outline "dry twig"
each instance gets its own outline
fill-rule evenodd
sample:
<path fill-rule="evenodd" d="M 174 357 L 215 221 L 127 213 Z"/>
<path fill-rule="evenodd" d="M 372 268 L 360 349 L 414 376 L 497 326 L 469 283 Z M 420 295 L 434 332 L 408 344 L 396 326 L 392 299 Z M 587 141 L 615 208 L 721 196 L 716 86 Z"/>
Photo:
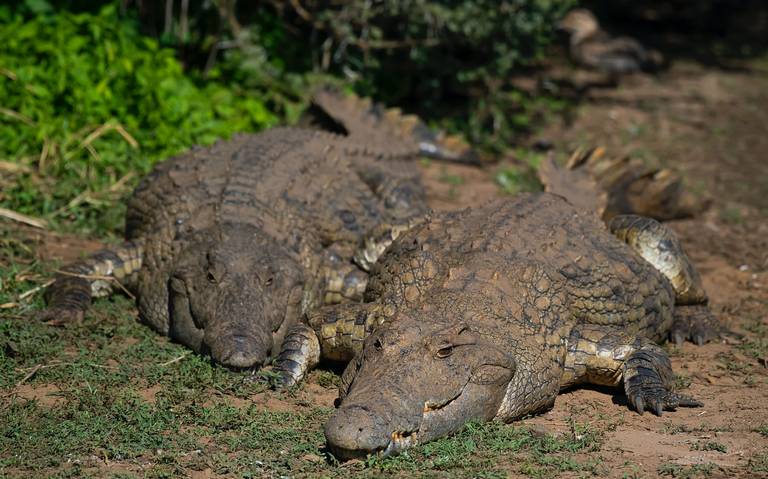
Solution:
<path fill-rule="evenodd" d="M 43 229 L 47 228 L 47 222 L 42 219 L 36 218 L 26 215 L 4 208 L 0 208 L 0 216 L 7 218 L 11 220 L 31 226 Z"/>
<path fill-rule="evenodd" d="M 185 353 L 173 359 L 163 363 L 158 364 L 158 366 L 164 367 L 179 362 L 190 354 L 189 352 L 185 352 Z"/>
<path fill-rule="evenodd" d="M 35 122 L 29 118 L 18 112 L 5 108 L 0 107 L 0 112 L 6 116 L 13 118 L 22 122 L 30 126 L 35 126 Z"/>
<path fill-rule="evenodd" d="M 33 295 L 41 290 L 46 288 L 52 284 L 56 280 L 49 280 L 44 283 L 33 288 L 23 293 L 18 297 L 19 301 L 23 300 Z"/>
<path fill-rule="evenodd" d="M 134 301 L 136 299 L 134 295 L 116 278 L 112 276 L 92 275 L 87 275 L 64 271 L 62 270 L 56 270 L 55 272 L 62 275 L 69 276 L 91 280 L 99 280 L 113 282 L 130 298 Z"/>
<path fill-rule="evenodd" d="M 28 380 L 34 376 L 43 366 L 42 364 L 39 364 L 35 366 L 17 383 L 15 387 L 17 388 L 23 384 Z"/>
<path fill-rule="evenodd" d="M 0 161 L 0 170 L 5 171 L 11 173 L 31 173 L 32 170 L 27 166 L 16 162 Z"/>

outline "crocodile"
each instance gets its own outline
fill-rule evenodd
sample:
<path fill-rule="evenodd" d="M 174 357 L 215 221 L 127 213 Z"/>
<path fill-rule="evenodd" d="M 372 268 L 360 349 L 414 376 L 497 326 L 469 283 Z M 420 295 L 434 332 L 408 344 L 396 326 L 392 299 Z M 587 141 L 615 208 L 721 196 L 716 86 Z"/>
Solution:
<path fill-rule="evenodd" d="M 621 76 L 641 71 L 652 72 L 659 70 L 664 64 L 664 58 L 660 52 L 645 47 L 637 39 L 625 36 L 613 37 L 601 29 L 598 21 L 592 12 L 583 8 L 577 8 L 569 12 L 558 24 L 558 29 L 569 35 L 569 55 L 575 64 L 586 69 L 595 70 L 608 75 L 615 79 Z"/>
<path fill-rule="evenodd" d="M 256 134 L 241 134 L 208 147 L 198 147 L 160 163 L 140 183 L 128 201 L 124 243 L 62 268 L 47 291 L 48 307 L 40 314 L 44 320 L 62 322 L 81 320 L 93 297 L 105 296 L 121 288 L 136 297 L 140 320 L 159 332 L 231 369 L 252 369 L 262 365 L 279 346 L 287 330 L 315 306 L 360 299 L 367 280 L 367 270 L 387 244 L 426 212 L 424 192 L 413 157 L 424 155 L 460 160 L 469 158 L 468 152 L 429 131 L 418 119 L 353 96 L 321 90 L 315 94 L 314 103 L 327 114 L 341 134 L 285 126 Z"/>
<path fill-rule="evenodd" d="M 594 213 L 578 209 L 562 197 L 547 192 L 494 201 L 482 207 L 436 215 L 400 236 L 379 260 L 370 277 L 364 302 L 322 307 L 312 313 L 309 322 L 291 329 L 277 362 L 291 383 L 322 357 L 350 361 L 341 378 L 340 405 L 324 427 L 329 449 L 341 460 L 373 453 L 390 454 L 459 430 L 467 421 L 513 420 L 549 409 L 560 391 L 581 384 L 623 386 L 630 407 L 642 414 L 647 409 L 660 416 L 663 411 L 702 403 L 674 392 L 670 359 L 656 343 L 668 337 L 702 343 L 714 337 L 720 326 L 707 307 L 707 298 L 698 275 L 671 230 L 655 220 L 635 215 L 617 215 L 607 228 Z"/>

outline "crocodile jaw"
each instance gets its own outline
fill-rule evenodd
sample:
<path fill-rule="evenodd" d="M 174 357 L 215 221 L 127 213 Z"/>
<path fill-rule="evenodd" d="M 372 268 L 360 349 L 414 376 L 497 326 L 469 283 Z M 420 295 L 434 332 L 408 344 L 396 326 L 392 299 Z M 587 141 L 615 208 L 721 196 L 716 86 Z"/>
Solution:
<path fill-rule="evenodd" d="M 381 442 L 373 447 L 353 447 L 362 445 L 358 443 L 354 445 L 350 444 L 349 437 L 335 437 L 333 418 L 327 423 L 325 428 L 328 447 L 336 458 L 343 460 L 347 460 L 366 457 L 375 454 L 385 457 L 399 454 L 405 450 L 418 444 L 420 439 L 423 439 L 421 434 L 422 428 L 431 424 L 432 420 L 449 409 L 445 409 L 462 396 L 465 390 L 466 384 L 455 397 L 441 404 L 435 404 L 425 403 L 419 427 L 407 431 L 397 430 L 391 432 L 387 443 Z M 345 408 L 340 408 L 333 417 L 341 417 L 350 410 L 361 409 L 356 406 Z M 430 434 L 424 439 L 428 441 L 435 438 Z M 358 432 L 365 432 L 361 427 Z M 353 439 L 353 443 L 358 442 Z"/>

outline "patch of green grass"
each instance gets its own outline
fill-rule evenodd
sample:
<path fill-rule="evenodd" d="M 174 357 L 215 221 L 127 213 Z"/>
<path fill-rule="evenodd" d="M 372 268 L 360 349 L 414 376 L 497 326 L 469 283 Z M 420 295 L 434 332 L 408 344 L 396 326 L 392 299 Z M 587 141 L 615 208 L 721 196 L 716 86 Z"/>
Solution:
<path fill-rule="evenodd" d="M 523 164 L 518 166 L 511 165 L 503 167 L 496 172 L 493 177 L 496 184 L 507 194 L 515 194 L 528 191 L 540 191 L 542 186 L 536 174 L 539 167 L 544 156 L 542 153 L 525 148 L 518 148 L 514 150 L 514 157 Z"/>
<path fill-rule="evenodd" d="M 657 473 L 662 476 L 667 476 L 680 479 L 691 479 L 703 477 L 709 477 L 719 468 L 714 464 L 708 463 L 685 466 L 667 462 L 660 465 L 657 470 Z"/>
<path fill-rule="evenodd" d="M 696 434 L 701 433 L 724 432 L 732 432 L 733 430 L 732 426 L 712 425 L 707 423 L 703 423 L 697 426 L 690 426 L 683 424 L 676 424 L 667 422 L 662 429 L 663 434 Z"/>
<path fill-rule="evenodd" d="M 766 437 L 768 437 L 768 424 L 765 424 L 755 429 L 755 432 L 757 432 L 763 436 Z"/>
<path fill-rule="evenodd" d="M 741 374 L 746 374 L 750 373 L 752 369 L 752 365 L 738 359 L 730 352 L 723 353 L 718 353 L 716 357 L 719 363 L 719 367 L 723 368 L 730 372 Z"/>
<path fill-rule="evenodd" d="M 691 445 L 691 450 L 704 451 L 715 451 L 723 453 L 727 453 L 727 447 L 723 444 L 719 442 L 715 441 L 698 441 Z"/>
<path fill-rule="evenodd" d="M 722 220 L 728 223 L 735 224 L 743 224 L 745 220 L 744 216 L 742 212 L 739 208 L 733 207 L 726 207 L 719 210 L 719 215 Z"/>
<path fill-rule="evenodd" d="M 463 177 L 458 175 L 450 174 L 444 171 L 439 178 L 439 181 L 448 184 L 452 186 L 457 186 L 464 185 L 465 181 Z"/>
<path fill-rule="evenodd" d="M 755 473 L 768 473 L 768 454 L 759 454 L 749 458 L 748 465 L 747 467 L 750 472 Z"/>
<path fill-rule="evenodd" d="M 318 370 L 316 380 L 319 385 L 325 388 L 338 388 L 340 385 L 340 378 L 338 375 L 326 370 Z"/>
<path fill-rule="evenodd" d="M 624 463 L 623 467 L 630 469 L 623 472 L 622 475 L 622 479 L 638 479 L 643 477 L 642 472 L 642 468 L 638 465 L 634 463 L 628 461 Z"/>
<path fill-rule="evenodd" d="M 762 318 L 757 318 L 756 320 L 748 322 L 744 325 L 745 329 L 751 333 L 742 343 L 735 346 L 742 352 L 755 359 L 764 360 L 768 357 L 768 327 L 763 323 Z"/>
<path fill-rule="evenodd" d="M 573 434 L 560 436 L 532 434 L 529 428 L 492 422 L 483 424 L 470 423 L 461 432 L 410 450 L 399 456 L 388 458 L 371 457 L 366 462 L 367 467 L 383 471 L 402 473 L 436 470 L 448 471 L 459 476 L 478 470 L 484 471 L 488 477 L 506 477 L 511 470 L 536 477 L 567 471 L 597 471 L 602 461 L 598 457 L 585 462 L 576 458 L 575 453 L 599 451 L 602 444 L 602 436 L 589 425 L 573 422 Z M 511 464 L 520 463 L 519 468 L 510 468 Z M 508 458 L 500 463 L 498 457 Z"/>
<path fill-rule="evenodd" d="M 4 315 L 0 324 L 0 345 L 14 344 L 12 354 L 7 347 L 0 348 L 0 373 L 2 393 L 0 417 L 0 452 L 0 471 L 46 471 L 70 468 L 72 458 L 87 463 L 93 455 L 101 460 L 137 465 L 148 460 L 158 465 L 152 469 L 159 474 L 168 469 L 189 467 L 190 453 L 200 450 L 212 454 L 210 461 L 218 467 L 244 474 L 286 474 L 302 454 L 317 450 L 322 444 L 321 426 L 331 408 L 305 407 L 295 413 L 267 411 L 252 402 L 238 407 L 230 403 L 237 398 L 247 399 L 267 389 L 265 383 L 213 366 L 208 360 L 164 339 L 136 321 L 134 310 L 128 299 L 118 297 L 111 301 L 98 301 L 82 323 L 55 329 L 27 318 Z M 248 455 L 260 457 L 261 465 L 257 467 L 237 459 Z M 56 391 L 55 402 L 42 393 L 52 389 Z M 149 387 L 155 391 L 151 399 L 142 395 Z M 274 393 L 276 398 L 291 402 L 295 399 Z"/>
<path fill-rule="evenodd" d="M 692 383 L 692 380 L 689 376 L 681 374 L 675 375 L 674 387 L 676 390 L 680 390 L 689 388 Z"/>
<path fill-rule="evenodd" d="M 535 176 L 534 170 L 525 170 L 510 166 L 502 169 L 495 173 L 494 178 L 495 183 L 500 187 L 503 192 L 512 195 L 522 192 L 531 191 L 538 191 L 542 189 L 541 184 Z"/>

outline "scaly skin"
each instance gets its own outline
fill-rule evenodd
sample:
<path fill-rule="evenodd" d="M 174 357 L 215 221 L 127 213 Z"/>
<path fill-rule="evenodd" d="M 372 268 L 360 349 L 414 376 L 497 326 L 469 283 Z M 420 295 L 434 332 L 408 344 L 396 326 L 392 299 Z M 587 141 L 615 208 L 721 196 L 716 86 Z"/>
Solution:
<path fill-rule="evenodd" d="M 672 391 L 672 371 L 665 353 L 653 343 L 667 337 L 674 325 L 676 294 L 672 282 L 637 251 L 609 233 L 594 215 L 580 212 L 559 196 L 532 193 L 463 212 L 439 215 L 399 237 L 373 269 L 364 304 L 322 308 L 311 323 L 320 337 L 319 345 L 323 353 L 333 341 L 335 357 L 360 351 L 342 376 L 341 405 L 324 428 L 330 449 L 341 459 L 377 452 L 390 453 L 459 430 L 468 420 L 510 420 L 551 408 L 560 389 L 580 384 L 624 385 L 630 405 L 641 413 L 648 409 L 655 413 L 681 406 L 696 406 L 700 403 Z M 353 339 L 363 335 L 372 330 L 360 349 L 360 340 L 339 341 L 339 331 L 348 331 Z M 638 223 L 628 222 L 618 224 L 634 235 Z M 683 251 L 676 249 L 674 262 L 688 263 Z M 349 325 L 353 317 L 360 320 L 357 329 Z"/>
<path fill-rule="evenodd" d="M 323 104 L 348 127 L 349 137 L 311 130 L 279 128 L 255 135 L 240 135 L 207 148 L 197 148 L 161 163 L 142 181 L 129 201 L 126 223 L 126 246 L 65 268 L 49 291 L 50 304 L 43 317 L 63 321 L 80 318 L 91 302 L 90 292 L 118 279 L 136 296 L 141 319 L 156 330 L 234 369 L 258 367 L 281 344 L 286 332 L 310 310 L 322 304 L 361 299 L 367 280 L 366 266 L 355 266 L 353 256 L 375 263 L 378 255 L 401 231 L 427 212 L 424 194 L 413 159 L 425 145 L 421 138 L 411 137 L 414 123 L 397 112 L 389 112 L 358 99 L 345 99 L 322 92 Z M 365 141 L 366 130 L 375 141 Z"/>
<path fill-rule="evenodd" d="M 683 187 L 682 177 L 675 171 L 668 169 L 655 169 L 647 167 L 642 161 L 625 157 L 608 157 L 604 148 L 599 147 L 586 150 L 578 149 L 570 157 L 564 168 L 558 168 L 552 159 L 545 159 L 538 171 L 538 176 L 547 191 L 564 196 L 573 204 L 589 211 L 597 211 L 605 221 L 610 221 L 615 215 L 634 214 L 661 220 L 666 220 L 689 217 L 706 208 L 706 202 L 698 199 Z"/>

